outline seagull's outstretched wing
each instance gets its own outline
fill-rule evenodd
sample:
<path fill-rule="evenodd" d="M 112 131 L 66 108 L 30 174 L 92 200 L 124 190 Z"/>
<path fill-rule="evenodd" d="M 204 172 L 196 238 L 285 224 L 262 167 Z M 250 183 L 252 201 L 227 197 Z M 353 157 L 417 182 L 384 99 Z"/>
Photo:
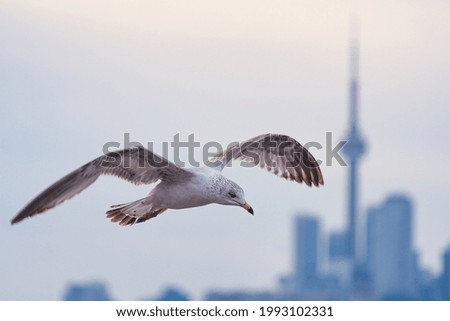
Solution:
<path fill-rule="evenodd" d="M 116 176 L 137 185 L 144 184 L 149 184 L 161 180 L 169 180 L 173 181 L 185 178 L 192 174 L 161 157 L 142 147 L 133 147 L 128 149 L 111 152 L 101 156 L 86 164 L 65 176 L 46 189 L 36 197 L 11 220 L 11 224 L 17 223 L 28 217 L 44 212 L 71 198 L 85 189 L 97 180 L 100 175 L 111 175 Z"/>
<path fill-rule="evenodd" d="M 214 156 L 211 160 L 209 166 L 219 168 L 221 171 L 228 163 L 234 159 L 257 165 L 286 179 L 293 180 L 299 183 L 304 182 L 309 186 L 313 185 L 317 186 L 324 184 L 323 176 L 317 162 L 307 149 L 294 139 L 286 135 L 264 134 L 245 141 L 230 147 Z"/>

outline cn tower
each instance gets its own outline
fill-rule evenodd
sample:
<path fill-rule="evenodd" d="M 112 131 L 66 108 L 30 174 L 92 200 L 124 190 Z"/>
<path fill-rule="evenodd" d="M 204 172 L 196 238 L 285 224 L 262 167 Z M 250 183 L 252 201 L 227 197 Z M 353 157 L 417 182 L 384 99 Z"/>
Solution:
<path fill-rule="evenodd" d="M 358 213 L 358 191 L 359 177 L 358 170 L 360 161 L 365 152 L 365 143 L 360 133 L 358 120 L 359 98 L 359 47 L 358 38 L 355 32 L 351 39 L 350 52 L 350 66 L 349 89 L 349 101 L 350 117 L 349 126 L 346 139 L 347 141 L 343 148 L 348 167 L 348 189 L 347 212 L 347 227 L 348 255 L 351 262 L 355 263 L 357 250 L 356 243 L 357 245 Z"/>

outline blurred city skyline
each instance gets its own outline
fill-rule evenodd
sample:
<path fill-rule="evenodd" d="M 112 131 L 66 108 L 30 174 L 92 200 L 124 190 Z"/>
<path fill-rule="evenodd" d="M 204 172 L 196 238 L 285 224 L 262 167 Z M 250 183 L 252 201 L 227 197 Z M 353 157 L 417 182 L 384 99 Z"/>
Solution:
<path fill-rule="evenodd" d="M 358 243 L 365 243 L 364 250 L 358 261 L 356 266 L 352 266 L 352 258 L 349 254 L 347 239 L 342 231 L 324 235 L 321 222 L 314 213 L 297 213 L 293 218 L 294 223 L 290 232 L 293 246 L 292 259 L 293 264 L 288 268 L 288 272 L 278 277 L 278 285 L 272 288 L 250 291 L 240 287 L 231 290 L 207 289 L 199 299 L 215 301 L 268 300 L 282 301 L 303 300 L 428 300 L 450 300 L 450 243 L 441 256 L 442 272 L 436 275 L 420 264 L 420 255 L 413 246 L 414 236 L 411 229 L 414 224 L 414 212 L 412 200 L 402 194 L 389 194 L 382 203 L 367 209 L 363 215 L 366 226 Z M 69 284 L 62 299 L 71 301 L 88 300 L 120 300 L 120 296 L 112 299 L 108 293 L 108 282 L 86 282 Z M 162 289 L 160 293 L 138 298 L 136 300 L 184 301 L 193 299 L 188 289 L 182 289 L 173 284 Z"/>
<path fill-rule="evenodd" d="M 316 212 L 326 234 L 343 230 L 346 225 L 347 171 L 341 166 L 323 166 L 325 186 L 316 190 L 290 183 L 256 169 L 233 168 L 224 173 L 242 185 L 255 211 L 255 218 L 226 207 L 211 206 L 183 211 L 171 211 L 140 226 L 122 228 L 108 222 L 103 214 L 111 204 L 128 201 L 146 193 L 149 187 L 137 188 L 112 178 L 104 178 L 81 195 L 46 214 L 11 228 L 9 221 L 32 197 L 63 175 L 101 154 L 104 142 L 119 141 L 128 132 L 135 141 L 165 142 L 179 132 L 182 138 L 194 133 L 200 142 L 216 141 L 225 144 L 268 132 L 288 134 L 301 142 L 317 141 L 325 144 L 326 132 L 331 132 L 337 140 L 346 138 L 348 111 L 348 54 L 350 22 L 355 2 L 291 1 L 276 3 L 269 1 L 232 1 L 224 5 L 203 1 L 166 3 L 141 1 L 125 4 L 119 1 L 35 2 L 34 1 L 0 1 L 0 38 L 4 44 L 0 57 L 1 77 L 0 120 L 3 139 L 0 143 L 2 171 L 0 241 L 6 245 L 0 251 L 0 300 L 37 300 L 60 299 L 65 283 L 107 279 L 114 298 L 135 299 L 158 292 L 167 285 L 175 284 L 199 299 L 208 288 L 227 290 L 244 287 L 249 290 L 273 289 L 276 285 L 275 275 L 284 274 L 291 263 L 292 246 L 289 234 L 293 212 Z M 414 247 L 420 254 L 421 264 L 437 275 L 442 271 L 441 255 L 450 241 L 448 226 L 450 178 L 447 122 L 449 118 L 450 46 L 445 40 L 450 33 L 450 3 L 438 0 L 427 2 L 389 1 L 359 1 L 361 104 L 360 121 L 370 151 L 361 163 L 360 209 L 380 204 L 386 195 L 395 191 L 406 192 L 414 202 Z M 313 153 L 324 160 L 324 150 Z"/>

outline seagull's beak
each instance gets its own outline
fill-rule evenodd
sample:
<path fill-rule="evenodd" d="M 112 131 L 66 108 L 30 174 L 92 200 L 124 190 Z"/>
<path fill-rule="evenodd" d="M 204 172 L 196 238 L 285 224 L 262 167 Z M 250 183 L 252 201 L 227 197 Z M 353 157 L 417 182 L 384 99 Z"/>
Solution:
<path fill-rule="evenodd" d="M 247 210 L 250 214 L 254 215 L 254 212 L 252 208 L 248 203 L 244 203 L 244 204 L 240 206 Z"/>

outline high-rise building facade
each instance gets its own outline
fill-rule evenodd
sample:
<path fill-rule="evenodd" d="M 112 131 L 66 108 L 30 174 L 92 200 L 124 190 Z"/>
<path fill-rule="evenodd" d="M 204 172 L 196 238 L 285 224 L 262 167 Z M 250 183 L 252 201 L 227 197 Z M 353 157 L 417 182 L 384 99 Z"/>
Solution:
<path fill-rule="evenodd" d="M 411 202 L 408 197 L 401 195 L 390 195 L 381 205 L 369 208 L 367 220 L 367 265 L 371 281 L 373 291 L 377 299 L 412 299 L 415 295 L 415 254 L 413 249 L 412 230 L 412 221 L 413 211 Z"/>
<path fill-rule="evenodd" d="M 348 291 L 351 287 L 353 282 L 353 261 L 349 257 L 348 247 L 349 241 L 347 232 L 335 232 L 330 234 L 328 241 L 328 274 L 332 277 L 336 279 L 338 287 L 342 290 Z"/>
<path fill-rule="evenodd" d="M 294 270 L 293 275 L 294 291 L 298 293 L 302 293 L 313 290 L 316 286 L 318 278 L 318 258 L 319 236 L 319 225 L 318 221 L 315 217 L 302 215 L 295 218 L 294 247 Z"/>

